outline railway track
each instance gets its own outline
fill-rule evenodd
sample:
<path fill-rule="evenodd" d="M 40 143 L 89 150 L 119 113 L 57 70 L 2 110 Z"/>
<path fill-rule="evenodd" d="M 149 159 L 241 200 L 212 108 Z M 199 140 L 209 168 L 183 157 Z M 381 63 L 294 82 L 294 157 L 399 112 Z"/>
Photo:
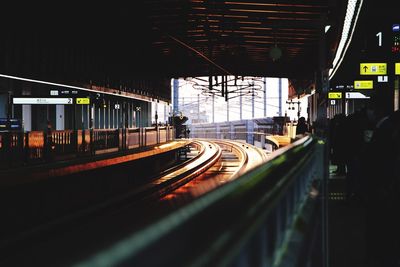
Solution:
<path fill-rule="evenodd" d="M 43 266 L 49 266 L 69 264 L 102 248 L 110 242 L 123 237 L 127 233 L 135 231 L 208 192 L 234 179 L 255 166 L 267 160 L 266 153 L 250 145 L 234 141 L 220 140 L 193 140 L 187 161 L 164 172 L 157 178 L 141 187 L 137 188 L 123 196 L 118 197 L 84 211 L 80 211 L 56 222 L 51 222 L 47 225 L 18 237 L 15 241 L 17 251 L 12 249 L 6 258 L 0 260 L 0 264 L 19 263 L 24 264 L 24 260 L 31 258 L 40 259 L 37 263 Z M 23 252 L 26 258 L 17 258 Z M 3 248 L 7 252 L 7 247 L 3 244 Z M 69 255 L 64 255 L 67 250 Z M 47 262 L 41 262 L 41 258 Z"/>

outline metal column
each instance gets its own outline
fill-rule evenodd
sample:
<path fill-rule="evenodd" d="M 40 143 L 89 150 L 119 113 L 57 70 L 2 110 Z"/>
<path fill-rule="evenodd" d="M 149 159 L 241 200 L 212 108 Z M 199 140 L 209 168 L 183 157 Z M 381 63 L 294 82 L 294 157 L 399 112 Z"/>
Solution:
<path fill-rule="evenodd" d="M 242 95 L 240 91 L 239 101 L 240 111 L 240 120 L 242 120 Z"/>
<path fill-rule="evenodd" d="M 215 121 L 215 94 L 212 94 L 212 123 L 216 122 Z"/>
<path fill-rule="evenodd" d="M 264 117 L 267 117 L 267 94 L 266 81 L 266 77 L 263 78 L 264 94 Z"/>
<path fill-rule="evenodd" d="M 254 119 L 255 115 L 255 102 L 254 89 L 254 85 L 252 88 L 252 119 Z"/>
<path fill-rule="evenodd" d="M 177 79 L 173 79 L 173 115 L 174 115 L 178 114 L 179 110 L 179 80 Z M 183 109 L 183 104 L 182 107 Z"/>
<path fill-rule="evenodd" d="M 281 78 L 279 78 L 278 83 L 279 100 L 279 116 L 282 116 L 282 83 Z"/>
<path fill-rule="evenodd" d="M 229 100 L 226 100 L 227 110 L 227 120 L 229 123 Z"/>

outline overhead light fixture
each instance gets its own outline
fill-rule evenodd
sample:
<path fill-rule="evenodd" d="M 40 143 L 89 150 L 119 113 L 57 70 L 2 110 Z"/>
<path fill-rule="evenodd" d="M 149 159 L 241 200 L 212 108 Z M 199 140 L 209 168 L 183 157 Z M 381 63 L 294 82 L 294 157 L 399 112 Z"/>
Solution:
<path fill-rule="evenodd" d="M 278 60 L 282 55 L 282 50 L 275 44 L 276 45 L 269 50 L 269 54 L 270 58 L 274 61 Z"/>
<path fill-rule="evenodd" d="M 325 28 L 325 33 L 327 33 L 331 27 L 331 25 L 326 25 Z"/>

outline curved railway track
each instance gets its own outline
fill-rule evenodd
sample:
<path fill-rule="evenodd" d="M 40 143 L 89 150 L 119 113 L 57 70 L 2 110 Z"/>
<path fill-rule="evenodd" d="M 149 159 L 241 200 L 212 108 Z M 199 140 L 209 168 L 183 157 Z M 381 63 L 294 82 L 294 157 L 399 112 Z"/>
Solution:
<path fill-rule="evenodd" d="M 193 140 L 189 159 L 181 164 L 163 172 L 160 176 L 150 182 L 123 195 L 91 208 L 65 217 L 56 222 L 52 222 L 34 231 L 16 238 L 15 249 L 3 248 L 10 252 L 6 258 L 0 260 L 0 265 L 6 265 L 11 262 L 24 264 L 23 260 L 31 258 L 42 259 L 47 262 L 37 261 L 42 266 L 69 265 L 80 258 L 84 257 L 131 232 L 139 229 L 159 218 L 212 190 L 238 177 L 242 174 L 267 160 L 267 155 L 259 149 L 253 146 L 239 142 L 224 140 Z M 23 252 L 26 258 L 17 258 Z M 68 250 L 68 256 L 64 252 Z"/>
<path fill-rule="evenodd" d="M 168 202 L 172 205 L 182 205 L 193 199 L 202 195 L 238 177 L 258 165 L 261 164 L 267 160 L 267 156 L 265 152 L 251 145 L 240 142 L 228 140 L 206 140 L 217 145 L 221 148 L 222 152 L 221 159 L 211 167 L 196 178 L 170 193 L 164 196 L 163 200 Z"/>

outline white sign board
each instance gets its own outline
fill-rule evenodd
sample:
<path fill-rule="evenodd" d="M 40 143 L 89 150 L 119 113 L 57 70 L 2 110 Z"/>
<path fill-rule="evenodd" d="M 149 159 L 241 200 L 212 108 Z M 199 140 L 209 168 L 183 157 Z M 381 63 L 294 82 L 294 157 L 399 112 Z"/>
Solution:
<path fill-rule="evenodd" d="M 370 97 L 363 94 L 359 92 L 346 92 L 345 95 L 346 99 L 369 99 Z"/>
<path fill-rule="evenodd" d="M 378 76 L 378 82 L 388 82 L 388 76 Z"/>
<path fill-rule="evenodd" d="M 43 105 L 50 104 L 73 104 L 73 98 L 21 98 L 15 97 L 17 98 L 13 98 L 13 104 L 45 104 Z"/>

